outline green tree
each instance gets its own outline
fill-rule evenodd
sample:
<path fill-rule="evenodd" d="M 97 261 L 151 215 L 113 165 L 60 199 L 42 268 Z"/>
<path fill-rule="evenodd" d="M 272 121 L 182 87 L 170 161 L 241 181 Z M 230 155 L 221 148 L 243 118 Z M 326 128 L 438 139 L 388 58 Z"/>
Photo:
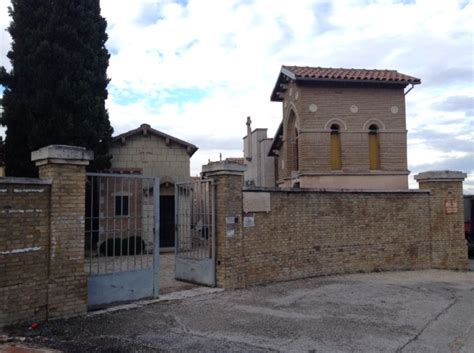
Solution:
<path fill-rule="evenodd" d="M 1 123 L 6 126 L 6 175 L 23 176 L 36 176 L 36 169 L 30 161 L 30 152 L 39 148 L 52 144 L 61 144 L 82 146 L 94 151 L 95 158 L 89 170 L 103 170 L 110 167 L 110 159 L 109 148 L 113 131 L 105 107 L 108 79 L 106 73 L 109 57 L 105 44 L 107 39 L 105 19 L 101 16 L 99 0 L 13 0 L 9 10 L 12 21 L 8 29 L 12 39 L 12 50 L 7 54 L 12 64 L 12 69 L 9 73 L 5 68 L 0 68 L 0 82 L 5 88 L 3 99 L 4 110 Z"/>

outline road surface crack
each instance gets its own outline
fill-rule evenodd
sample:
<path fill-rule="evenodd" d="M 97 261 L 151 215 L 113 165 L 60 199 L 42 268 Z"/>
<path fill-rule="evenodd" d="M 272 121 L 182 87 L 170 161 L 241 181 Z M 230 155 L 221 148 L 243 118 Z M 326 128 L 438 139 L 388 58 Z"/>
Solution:
<path fill-rule="evenodd" d="M 433 319 L 429 320 L 425 326 L 412 338 L 405 343 L 404 345 L 397 349 L 396 353 L 401 353 L 406 347 L 418 339 L 425 331 L 430 325 L 436 321 L 443 315 L 447 312 L 457 303 L 459 298 L 451 291 L 451 296 L 452 294 L 453 301 L 437 314 Z"/>

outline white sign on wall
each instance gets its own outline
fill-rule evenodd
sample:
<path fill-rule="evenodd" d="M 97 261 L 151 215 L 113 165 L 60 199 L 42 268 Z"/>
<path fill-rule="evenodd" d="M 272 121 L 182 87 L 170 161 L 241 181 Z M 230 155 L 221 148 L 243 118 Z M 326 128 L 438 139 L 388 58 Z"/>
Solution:
<path fill-rule="evenodd" d="M 249 192 L 245 191 L 247 192 L 243 192 L 243 207 L 244 213 L 261 212 L 271 212 L 271 200 L 269 192 Z"/>
<path fill-rule="evenodd" d="M 244 228 L 255 227 L 255 220 L 254 216 L 245 216 L 243 222 L 243 224 Z"/>

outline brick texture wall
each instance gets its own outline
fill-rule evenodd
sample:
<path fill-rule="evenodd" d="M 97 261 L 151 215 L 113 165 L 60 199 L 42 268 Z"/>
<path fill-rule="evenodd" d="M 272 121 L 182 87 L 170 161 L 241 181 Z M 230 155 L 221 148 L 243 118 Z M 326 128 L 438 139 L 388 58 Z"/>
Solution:
<path fill-rule="evenodd" d="M 217 286 L 229 288 L 237 288 L 242 286 L 239 284 L 244 282 L 245 268 L 245 259 L 242 255 L 242 248 L 244 240 L 241 235 L 242 233 L 241 217 L 242 213 L 242 185 L 243 177 L 236 175 L 224 175 L 216 178 L 216 235 L 218 240 L 216 243 L 216 280 Z M 237 217 L 235 224 L 235 236 L 231 238 L 227 237 L 227 230 L 226 217 Z"/>
<path fill-rule="evenodd" d="M 467 254 L 466 241 L 464 237 L 464 223 L 463 200 L 462 183 L 458 182 L 433 182 L 420 182 L 420 189 L 426 189 L 431 190 L 430 205 L 430 217 L 431 221 L 430 228 L 430 233 L 432 236 L 432 267 L 442 269 L 455 269 L 467 266 Z M 448 203 L 453 203 L 458 208 L 451 213 L 447 212 Z"/>
<path fill-rule="evenodd" d="M 455 214 L 446 214 L 445 209 L 446 196 L 455 197 L 462 208 L 462 182 L 426 184 L 422 190 L 392 192 L 368 191 L 327 192 L 303 189 L 251 189 L 241 192 L 239 176 L 217 176 L 217 283 L 220 288 L 240 288 L 253 285 L 322 275 L 392 270 L 408 270 L 434 268 L 455 269 L 468 269 L 467 249 L 462 230 L 462 209 Z M 242 200 L 249 194 L 253 194 L 253 200 L 266 193 L 270 195 L 270 212 L 251 212 L 244 214 L 242 210 Z M 237 216 L 236 234 L 233 238 L 226 235 L 225 217 Z M 242 216 L 254 216 L 255 227 L 243 227 Z"/>
<path fill-rule="evenodd" d="M 85 167 L 81 165 L 48 164 L 39 167 L 40 178 L 52 180 L 51 193 L 51 213 L 50 240 L 49 291 L 48 297 L 49 318 L 71 317 L 87 312 L 87 279 L 84 267 L 84 250 L 85 232 L 84 228 L 85 208 L 85 186 L 86 180 Z"/>
<path fill-rule="evenodd" d="M 47 314 L 47 295 L 49 236 L 49 219 L 50 185 L 33 180 L 26 183 L 9 183 L 0 179 L 0 316 L 0 327 L 6 324 L 24 321 L 33 322 L 46 319 Z"/>
<path fill-rule="evenodd" d="M 66 318 L 83 314 L 87 311 L 87 279 L 84 267 L 85 184 L 86 180 L 85 167 L 92 158 L 92 154 L 83 148 L 68 146 L 48 146 L 32 153 L 32 159 L 39 167 L 40 179 L 0 178 L 0 327 L 23 322 L 32 322 L 58 318 Z"/>
<path fill-rule="evenodd" d="M 369 172 L 368 126 L 373 123 L 379 126 L 380 144 L 381 173 L 397 172 L 402 173 L 407 172 L 405 99 L 402 89 L 375 87 L 317 87 L 297 85 L 290 82 L 289 88 L 285 93 L 283 104 L 283 111 L 284 141 L 280 153 L 279 170 L 280 184 L 283 178 L 290 178 L 292 169 L 290 140 L 289 121 L 292 110 L 296 116 L 296 127 L 299 133 L 298 142 L 299 169 L 300 173 L 331 173 L 330 154 L 330 127 L 334 122 L 340 126 L 342 166 L 342 173 L 352 173 Z M 309 108 L 313 103 L 318 109 L 313 113 Z M 351 111 L 355 106 L 357 111 Z"/>

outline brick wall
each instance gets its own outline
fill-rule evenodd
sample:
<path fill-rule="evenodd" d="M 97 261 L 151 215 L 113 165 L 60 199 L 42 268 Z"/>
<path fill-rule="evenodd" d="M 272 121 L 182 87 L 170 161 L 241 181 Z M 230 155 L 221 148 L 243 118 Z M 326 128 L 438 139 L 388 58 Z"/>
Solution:
<path fill-rule="evenodd" d="M 242 177 L 238 175 L 224 175 L 216 178 L 216 202 L 215 206 L 216 212 L 216 235 L 217 239 L 216 246 L 216 282 L 218 287 L 233 288 L 238 288 L 245 280 L 241 277 L 245 275 L 245 260 L 241 251 L 244 240 L 242 236 L 241 214 L 242 210 Z M 235 224 L 235 236 L 231 238 L 227 238 L 227 230 L 226 217 L 237 217 Z"/>
<path fill-rule="evenodd" d="M 279 172 L 279 184 L 284 186 L 284 178 L 291 178 L 292 166 L 291 160 L 292 148 L 290 138 L 292 126 L 289 122 L 292 110 L 296 117 L 296 127 L 299 133 L 298 142 L 299 171 L 301 175 L 311 178 L 311 173 L 334 173 L 331 169 L 330 158 L 330 126 L 334 123 L 340 125 L 342 170 L 335 173 L 339 175 L 347 173 L 370 173 L 369 168 L 368 127 L 374 122 L 379 128 L 381 169 L 375 174 L 382 175 L 394 175 L 395 179 L 406 179 L 407 169 L 405 99 L 402 89 L 375 87 L 342 87 L 330 86 L 322 87 L 298 85 L 290 83 L 284 97 L 283 104 L 283 144 L 280 151 Z M 316 105 L 316 111 L 310 111 L 310 105 Z M 404 189 L 409 188 L 406 181 Z"/>
<path fill-rule="evenodd" d="M 0 327 L 7 323 L 22 321 L 32 322 L 42 320 L 47 316 L 47 291 L 49 239 L 49 220 L 50 184 L 37 180 L 15 180 L 11 178 L 1 178 L 0 183 L 0 301 Z"/>
<path fill-rule="evenodd" d="M 39 167 L 40 178 L 52 180 L 51 193 L 51 210 L 49 276 L 49 292 L 48 296 L 49 318 L 61 318 L 74 316 L 87 312 L 87 279 L 84 267 L 84 250 L 85 232 L 84 228 L 85 208 L 85 186 L 86 180 L 85 167 L 81 165 L 68 165 L 48 164 Z"/>
<path fill-rule="evenodd" d="M 32 159 L 39 168 L 40 179 L 0 178 L 0 327 L 16 323 L 41 321 L 53 318 L 67 318 L 85 313 L 87 308 L 87 279 L 84 267 L 84 233 L 85 195 L 85 168 L 93 154 L 82 148 L 70 146 L 48 146 L 32 153 Z"/>
<path fill-rule="evenodd" d="M 456 175 L 455 172 L 444 171 L 442 172 L 435 172 L 434 177 L 432 172 L 421 173 L 415 177 L 419 183 L 421 189 L 431 191 L 430 204 L 430 232 L 432 236 L 432 267 L 443 269 L 455 269 L 467 266 L 467 254 L 466 241 L 464 235 L 464 222 L 462 182 L 459 181 L 460 175 Z M 435 178 L 442 175 L 447 178 L 443 180 Z"/>
<path fill-rule="evenodd" d="M 389 270 L 408 270 L 434 268 L 455 269 L 468 269 L 467 250 L 462 229 L 462 184 L 459 180 L 448 182 L 439 181 L 425 184 L 421 190 L 399 191 L 322 191 L 303 189 L 248 189 L 242 192 L 240 188 L 242 180 L 237 176 L 216 176 L 217 186 L 217 233 L 217 283 L 219 287 L 234 288 L 322 275 Z M 227 237 L 225 217 L 237 217 L 236 236 Z M 446 200 L 452 198 L 458 201 L 457 213 L 446 214 Z M 253 217 L 254 227 L 244 227 L 243 217 Z M 269 209 L 265 209 L 265 199 L 269 200 Z"/>

